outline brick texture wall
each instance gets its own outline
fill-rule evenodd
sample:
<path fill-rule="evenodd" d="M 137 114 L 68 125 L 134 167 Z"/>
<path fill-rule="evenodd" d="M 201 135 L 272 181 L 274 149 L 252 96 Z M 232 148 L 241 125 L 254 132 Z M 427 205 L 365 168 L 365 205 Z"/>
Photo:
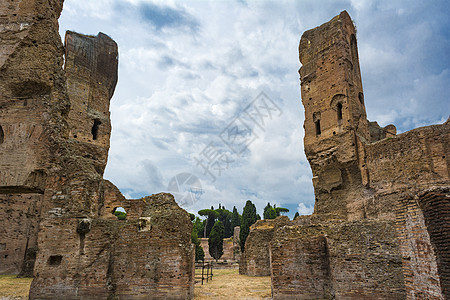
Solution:
<path fill-rule="evenodd" d="M 287 226 L 277 230 L 271 244 L 270 251 L 272 262 L 272 291 L 274 299 L 405 299 L 405 291 L 401 266 L 402 260 L 399 247 L 396 241 L 396 234 L 393 222 L 383 221 L 355 221 L 351 222 L 337 221 L 307 225 L 301 225 Z"/>

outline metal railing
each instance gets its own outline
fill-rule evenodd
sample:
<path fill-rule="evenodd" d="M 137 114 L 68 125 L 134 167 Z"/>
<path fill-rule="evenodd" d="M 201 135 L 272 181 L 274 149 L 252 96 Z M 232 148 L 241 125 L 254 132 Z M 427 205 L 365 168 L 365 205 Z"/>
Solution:
<path fill-rule="evenodd" d="M 213 274 L 213 266 L 212 262 L 199 261 L 195 263 L 195 271 L 196 269 L 195 276 L 195 283 L 201 283 L 203 286 L 203 281 L 204 283 L 205 279 L 207 284 L 209 280 L 212 280 Z M 201 268 L 201 274 L 196 270 L 200 270 Z"/>

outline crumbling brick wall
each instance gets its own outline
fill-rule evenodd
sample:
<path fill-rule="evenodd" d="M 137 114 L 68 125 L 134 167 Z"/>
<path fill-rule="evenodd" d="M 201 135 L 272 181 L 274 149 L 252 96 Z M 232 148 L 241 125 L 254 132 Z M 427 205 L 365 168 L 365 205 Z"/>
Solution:
<path fill-rule="evenodd" d="M 259 220 L 250 227 L 250 232 L 245 243 L 245 247 L 240 259 L 239 268 L 239 273 L 242 274 L 252 276 L 270 276 L 270 267 L 269 244 L 272 239 L 274 232 L 280 227 L 289 223 L 289 218 L 286 216 L 280 216 L 275 219 L 265 220 Z"/>
<path fill-rule="evenodd" d="M 188 214 L 178 206 L 170 194 L 159 194 L 136 200 L 126 200 L 115 186 L 102 178 L 108 154 L 110 130 L 109 105 L 117 80 L 117 45 L 112 39 L 101 33 L 97 36 L 88 36 L 67 32 L 64 49 L 59 36 L 57 20 L 62 8 L 63 0 L 41 1 L 18 0 L 0 3 L 0 10 L 7 12 L 7 17 L 0 20 L 2 27 L 0 53 L 0 202 L 5 208 L 0 214 L 7 223 L 0 231 L 0 272 L 35 274 L 30 293 L 30 299 L 77 299 L 81 297 L 108 298 L 176 298 L 189 299 L 193 297 L 193 281 L 194 253 L 190 238 L 191 224 Z M 127 220 L 119 220 L 112 214 L 117 207 L 124 207 L 128 213 Z M 63 49 L 66 59 L 63 70 Z"/>
<path fill-rule="evenodd" d="M 405 299 L 405 291 L 401 266 L 402 262 L 401 254 L 396 241 L 396 234 L 393 221 L 355 221 L 351 222 L 339 221 L 332 222 L 319 222 L 315 224 L 287 226 L 278 230 L 271 243 L 270 251 L 272 262 L 272 290 L 274 299 Z"/>
<path fill-rule="evenodd" d="M 65 93 L 64 73 L 61 67 L 63 63 L 62 53 L 63 49 L 58 32 L 57 19 L 62 8 L 62 1 L 50 1 L 40 2 L 24 0 L 20 1 L 1 1 L 0 10 L 5 17 L 0 18 L 0 25 L 3 29 L 0 33 L 0 194 L 1 207 L 0 216 L 3 221 L 0 232 L 0 273 L 20 273 L 24 275 L 32 275 L 34 258 L 37 248 L 36 242 L 39 217 L 47 177 L 52 165 L 52 150 L 49 144 L 50 139 L 56 139 L 67 132 L 67 125 L 60 116 L 67 114 L 70 105 Z"/>
<path fill-rule="evenodd" d="M 236 226 L 234 229 L 233 238 L 233 260 L 239 262 L 241 257 L 240 236 L 240 226 Z"/>
<path fill-rule="evenodd" d="M 391 298 L 400 299 L 444 299 L 449 297 L 449 246 L 448 213 L 450 122 L 416 129 L 397 135 L 394 124 L 382 128 L 375 122 L 369 122 L 366 117 L 354 26 L 347 13 L 343 12 L 330 21 L 303 34 L 299 48 L 300 61 L 303 65 L 300 70 L 302 101 L 305 108 L 305 152 L 312 169 L 316 201 L 314 215 L 293 221 L 295 229 L 280 229 L 276 231 L 271 249 L 273 299 L 288 299 L 292 298 L 381 299 Z M 312 278 L 320 278 L 317 285 L 309 283 Z M 312 225 L 321 227 L 320 231 L 311 229 Z M 297 270 L 307 270 L 303 275 Z"/>
<path fill-rule="evenodd" d="M 220 259 L 222 261 L 230 261 L 234 260 L 233 255 L 233 238 L 226 238 L 224 239 L 223 240 L 223 254 Z M 203 248 L 205 255 L 205 260 L 211 261 L 215 259 L 210 255 L 209 250 L 208 238 L 200 238 L 202 248 Z"/>
<path fill-rule="evenodd" d="M 51 299 L 60 298 L 77 299 L 81 297 L 104 299 L 114 297 L 122 299 L 151 297 L 155 299 L 189 299 L 193 297 L 193 271 L 194 253 L 190 238 L 191 223 L 188 214 L 177 205 L 172 195 L 162 193 L 138 200 L 145 203 L 144 209 L 140 218 L 129 218 L 125 220 L 97 218 L 93 219 L 60 218 L 44 223 L 46 237 L 39 240 L 41 259 L 36 260 L 35 275 L 29 296 L 33 299 Z M 80 230 L 82 222 L 89 224 L 84 231 Z"/>

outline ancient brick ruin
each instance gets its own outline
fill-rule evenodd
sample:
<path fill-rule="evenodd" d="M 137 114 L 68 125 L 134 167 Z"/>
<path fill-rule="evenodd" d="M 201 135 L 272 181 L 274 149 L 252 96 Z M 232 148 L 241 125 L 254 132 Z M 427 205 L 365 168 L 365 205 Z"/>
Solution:
<path fill-rule="evenodd" d="M 245 249 L 241 256 L 239 267 L 239 273 L 242 274 L 252 276 L 268 276 L 271 274 L 270 263 L 269 242 L 273 239 L 274 232 L 279 228 L 288 224 L 290 219 L 286 216 L 280 216 L 275 219 L 259 220 L 250 227 L 250 231 L 245 244 Z"/>
<path fill-rule="evenodd" d="M 189 215 L 176 204 L 172 195 L 163 193 L 136 200 L 127 200 L 113 184 L 103 179 L 108 153 L 111 128 L 109 113 L 109 103 L 117 82 L 118 49 L 116 43 L 106 35 L 88 36 L 67 31 L 64 48 L 58 33 L 58 20 L 63 4 L 62 0 L 41 1 L 27 0 L 0 2 L 0 11 L 7 14 L 0 17 L 0 204 L 0 217 L 3 221 L 0 231 L 0 273 L 19 274 L 26 276 L 35 275 L 29 295 L 31 299 L 77 299 L 89 297 L 100 299 L 146 298 L 149 294 L 154 298 L 176 298 L 189 299 L 193 297 L 194 253 L 190 238 L 191 226 Z M 123 207 L 128 213 L 126 220 L 119 220 L 113 214 L 117 207 Z"/>
<path fill-rule="evenodd" d="M 301 90 L 302 100 L 305 109 L 304 136 L 305 152 L 312 169 L 315 194 L 314 215 L 301 217 L 275 230 L 272 237 L 256 224 L 249 234 L 242 260 L 241 272 L 250 275 L 265 275 L 270 263 L 273 299 L 450 299 L 450 193 L 449 168 L 450 122 L 416 129 L 397 135 L 395 125 L 382 128 L 375 122 L 368 122 L 366 115 L 359 63 L 355 28 L 348 14 L 344 11 L 327 23 L 304 33 L 299 44 Z M 269 250 L 270 260 L 262 259 Z"/>
<path fill-rule="evenodd" d="M 302 102 L 305 108 L 304 137 L 305 152 L 312 168 L 316 201 L 314 215 L 297 219 L 290 224 L 277 230 L 271 243 L 272 285 L 274 299 L 313 299 L 317 298 L 356 299 L 444 299 L 450 297 L 450 204 L 449 165 L 450 123 L 415 129 L 397 136 L 393 125 L 382 128 L 375 122 L 369 122 L 366 117 L 355 30 L 349 15 L 345 11 L 327 23 L 304 33 L 300 41 L 299 52 L 302 65 L 300 72 Z"/>

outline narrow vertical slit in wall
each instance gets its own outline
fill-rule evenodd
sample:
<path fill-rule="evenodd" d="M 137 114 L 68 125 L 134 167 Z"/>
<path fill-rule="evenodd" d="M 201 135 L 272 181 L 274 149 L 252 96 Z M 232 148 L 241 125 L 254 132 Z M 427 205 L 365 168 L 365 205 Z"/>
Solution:
<path fill-rule="evenodd" d="M 94 122 L 91 132 L 92 134 L 93 140 L 97 140 L 98 134 L 98 129 L 101 124 L 101 121 L 97 119 L 95 119 Z"/>
<path fill-rule="evenodd" d="M 342 105 L 343 104 L 339 103 L 337 105 L 337 112 L 338 124 L 340 125 L 342 122 Z"/>
<path fill-rule="evenodd" d="M 80 234 L 80 244 L 79 253 L 80 255 L 84 255 L 85 253 L 85 234 L 83 233 L 84 234 Z"/>
<path fill-rule="evenodd" d="M 0 143 L 1 145 L 4 141 L 4 132 L 2 127 L 0 124 Z"/>
<path fill-rule="evenodd" d="M 352 34 L 350 40 L 351 38 L 350 43 L 351 51 L 353 70 L 356 71 L 357 71 L 358 65 L 358 54 L 357 43 L 356 38 L 354 34 Z"/>
<path fill-rule="evenodd" d="M 321 134 L 320 120 L 316 120 L 315 123 L 316 134 L 317 136 Z"/>

